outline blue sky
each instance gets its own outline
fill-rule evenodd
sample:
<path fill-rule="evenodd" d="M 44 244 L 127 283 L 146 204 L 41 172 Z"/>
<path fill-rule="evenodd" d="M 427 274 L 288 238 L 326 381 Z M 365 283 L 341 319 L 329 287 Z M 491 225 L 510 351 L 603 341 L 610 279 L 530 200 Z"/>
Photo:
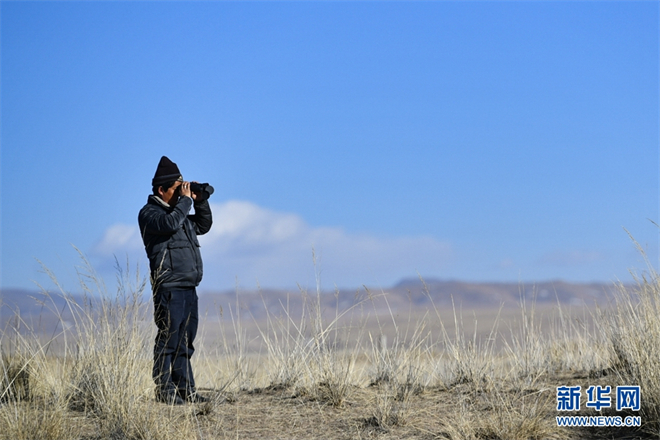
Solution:
<path fill-rule="evenodd" d="M 659 229 L 648 220 L 659 221 L 659 2 L 1 2 L 1 287 L 32 287 L 34 281 L 48 285 L 37 259 L 53 270 L 67 289 L 76 290 L 77 246 L 104 277 L 112 281 L 114 257 L 145 268 L 146 260 L 137 229 L 137 213 L 150 193 L 150 182 L 161 154 L 177 163 L 185 178 L 213 183 L 214 228 L 202 242 L 206 273 L 199 290 L 231 289 L 237 281 L 246 288 L 312 286 L 314 282 L 313 247 L 324 287 L 389 286 L 401 278 L 415 276 L 482 281 L 533 281 L 560 279 L 579 282 L 629 280 L 628 270 L 645 268 L 623 227 L 630 231 L 657 265 Z"/>

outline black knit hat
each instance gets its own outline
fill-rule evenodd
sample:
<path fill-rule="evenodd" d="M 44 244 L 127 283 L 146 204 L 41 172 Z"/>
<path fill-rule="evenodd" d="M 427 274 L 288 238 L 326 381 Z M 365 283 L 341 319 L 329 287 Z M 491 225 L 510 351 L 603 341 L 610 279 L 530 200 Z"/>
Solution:
<path fill-rule="evenodd" d="M 181 174 L 176 164 L 174 163 L 168 158 L 166 156 L 162 156 L 159 163 L 154 177 L 152 180 L 152 186 L 156 187 L 161 185 L 165 183 L 177 180 L 181 178 Z"/>

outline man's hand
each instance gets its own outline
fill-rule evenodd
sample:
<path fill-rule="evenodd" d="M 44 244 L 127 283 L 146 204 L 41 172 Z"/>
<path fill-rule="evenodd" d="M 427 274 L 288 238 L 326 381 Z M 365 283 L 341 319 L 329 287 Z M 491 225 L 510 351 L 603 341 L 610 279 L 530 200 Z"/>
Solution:
<path fill-rule="evenodd" d="M 190 189 L 190 182 L 185 181 L 180 185 L 181 191 L 181 196 L 193 197 L 193 201 L 194 199 L 194 198 Z"/>

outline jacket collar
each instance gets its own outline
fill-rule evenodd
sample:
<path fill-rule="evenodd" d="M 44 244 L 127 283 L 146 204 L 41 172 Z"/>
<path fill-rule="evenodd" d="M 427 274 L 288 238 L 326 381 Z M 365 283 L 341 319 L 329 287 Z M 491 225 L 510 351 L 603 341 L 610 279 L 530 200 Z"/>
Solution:
<path fill-rule="evenodd" d="M 154 195 L 150 195 L 148 199 L 152 201 L 156 204 L 166 209 L 170 209 L 171 207 L 168 203 L 164 202 L 160 197 Z"/>

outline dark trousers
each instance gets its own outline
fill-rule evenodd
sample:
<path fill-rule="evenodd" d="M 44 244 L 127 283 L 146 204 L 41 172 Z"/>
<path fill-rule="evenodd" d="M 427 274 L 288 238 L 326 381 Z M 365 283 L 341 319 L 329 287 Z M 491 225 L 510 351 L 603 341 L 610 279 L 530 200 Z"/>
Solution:
<path fill-rule="evenodd" d="M 165 394 L 169 394 L 178 391 L 180 395 L 186 396 L 196 392 L 195 384 L 190 359 L 194 352 L 193 343 L 198 329 L 198 300 L 195 288 L 184 290 L 158 291 L 154 294 L 154 316 L 158 331 L 155 341 L 154 353 L 153 377 L 160 392 Z"/>

